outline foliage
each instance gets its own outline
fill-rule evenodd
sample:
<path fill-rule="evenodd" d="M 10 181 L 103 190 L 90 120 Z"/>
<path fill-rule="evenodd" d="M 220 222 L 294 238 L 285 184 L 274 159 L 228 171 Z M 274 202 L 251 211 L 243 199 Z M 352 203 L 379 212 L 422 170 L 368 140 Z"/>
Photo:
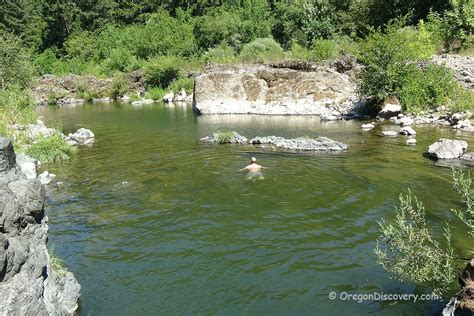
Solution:
<path fill-rule="evenodd" d="M 451 104 L 451 110 L 454 112 L 464 112 L 462 111 L 472 110 L 474 107 L 474 92 L 471 90 L 466 90 L 459 87 L 454 91 L 453 99 L 452 97 Z"/>
<path fill-rule="evenodd" d="M 112 80 L 111 87 L 109 93 L 110 98 L 115 99 L 116 99 L 125 95 L 128 91 L 128 83 L 125 77 L 123 76 L 117 76 Z"/>
<path fill-rule="evenodd" d="M 174 56 L 161 56 L 151 59 L 145 66 L 145 77 L 147 84 L 151 86 L 165 88 L 173 81 L 179 77 L 180 73 L 180 65 L 181 61 L 178 57 Z"/>
<path fill-rule="evenodd" d="M 167 92 L 166 90 L 160 87 L 154 87 L 147 89 L 147 90 L 145 98 L 147 99 L 158 100 L 162 100 L 165 95 Z"/>
<path fill-rule="evenodd" d="M 36 107 L 28 91 L 24 90 L 17 86 L 11 89 L 3 91 L 0 90 L 0 129 L 3 134 L 9 134 L 7 126 L 14 124 L 26 124 L 34 122 L 36 118 L 35 107 Z"/>
<path fill-rule="evenodd" d="M 444 237 L 446 238 L 447 246 L 446 250 L 434 239 L 428 228 L 425 216 L 425 210 L 421 202 L 409 192 L 406 196 L 400 195 L 400 206 L 396 208 L 396 218 L 394 224 L 388 224 L 384 222 L 379 223 L 380 227 L 381 235 L 378 241 L 375 251 L 378 261 L 386 270 L 394 275 L 400 281 L 407 280 L 411 280 L 418 283 L 430 286 L 434 293 L 441 294 L 447 291 L 448 287 L 455 279 L 455 267 L 453 251 L 451 247 L 451 235 L 448 225 L 445 229 Z"/>
<path fill-rule="evenodd" d="M 183 88 L 188 94 L 193 93 L 194 89 L 194 80 L 193 78 L 181 77 L 173 82 L 169 85 L 169 89 L 172 90 L 175 94 L 179 92 Z"/>
<path fill-rule="evenodd" d="M 240 54 L 240 58 L 245 62 L 266 62 L 274 60 L 281 58 L 285 56 L 284 52 L 281 46 L 271 38 L 259 38 L 249 43 L 244 45 Z"/>
<path fill-rule="evenodd" d="M 226 44 L 222 44 L 218 46 L 210 49 L 205 53 L 205 60 L 208 62 L 212 62 L 220 64 L 224 64 L 233 63 L 237 60 L 236 56 L 235 51 L 232 47 Z"/>
<path fill-rule="evenodd" d="M 405 73 L 400 73 L 400 82 L 396 92 L 400 99 L 406 110 L 412 112 L 417 112 L 431 108 L 436 109 L 438 106 L 447 104 L 453 98 L 455 91 L 459 88 L 450 70 L 442 66 L 434 65 L 429 65 L 424 69 L 414 64 L 405 66 Z"/>
<path fill-rule="evenodd" d="M 4 90 L 12 86 L 17 85 L 24 88 L 28 87 L 32 79 L 34 69 L 30 60 L 30 56 L 23 47 L 19 38 L 13 35 L 6 33 L 0 33 L 0 89 Z"/>
<path fill-rule="evenodd" d="M 216 139 L 219 144 L 227 144 L 231 142 L 234 137 L 234 132 L 232 131 L 218 131 L 216 134 Z"/>
<path fill-rule="evenodd" d="M 52 271 L 56 274 L 56 277 L 61 278 L 65 276 L 68 270 L 66 266 L 62 260 L 56 255 L 55 256 L 54 252 L 51 250 L 48 251 L 49 254 L 51 267 Z"/>
<path fill-rule="evenodd" d="M 77 148 L 71 145 L 66 142 L 61 134 L 57 133 L 47 138 L 40 138 L 27 149 L 26 153 L 30 156 L 44 163 L 57 162 L 70 159 L 76 154 Z"/>
<path fill-rule="evenodd" d="M 37 72 L 42 75 L 45 74 L 52 74 L 54 69 L 54 65 L 58 62 L 58 60 L 55 53 L 54 53 L 52 49 L 48 48 L 40 54 L 37 55 L 33 61 L 33 62 L 37 69 Z"/>
<path fill-rule="evenodd" d="M 334 40 L 322 39 L 318 39 L 314 40 L 311 46 L 309 54 L 309 59 L 316 61 L 334 59 L 332 58 L 336 57 L 337 51 L 337 45 L 335 41 Z"/>
<path fill-rule="evenodd" d="M 422 25 L 418 28 L 402 26 L 406 23 L 406 18 L 392 21 L 386 27 L 385 32 L 380 29 L 374 30 L 361 45 L 360 53 L 358 57 L 365 66 L 360 75 L 360 79 L 359 89 L 362 94 L 374 97 L 381 100 L 388 96 L 396 94 L 406 77 L 411 75 L 415 68 L 412 64 L 427 59 L 435 52 L 434 46 L 427 30 Z"/>
<path fill-rule="evenodd" d="M 462 170 L 453 169 L 453 177 L 454 181 L 453 188 L 455 192 L 461 196 L 461 202 L 465 205 L 466 209 L 465 210 L 453 209 L 452 210 L 463 223 L 470 229 L 469 233 L 472 238 L 474 238 L 474 192 L 472 188 L 472 179 L 469 173 L 465 174 Z"/>

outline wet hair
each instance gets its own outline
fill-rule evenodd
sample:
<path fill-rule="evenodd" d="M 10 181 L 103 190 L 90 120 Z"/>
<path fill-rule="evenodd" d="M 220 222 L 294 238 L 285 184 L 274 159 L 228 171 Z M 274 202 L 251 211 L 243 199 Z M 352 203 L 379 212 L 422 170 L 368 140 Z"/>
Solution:
<path fill-rule="evenodd" d="M 251 158 L 251 163 L 256 163 L 256 158 L 254 157 Z"/>

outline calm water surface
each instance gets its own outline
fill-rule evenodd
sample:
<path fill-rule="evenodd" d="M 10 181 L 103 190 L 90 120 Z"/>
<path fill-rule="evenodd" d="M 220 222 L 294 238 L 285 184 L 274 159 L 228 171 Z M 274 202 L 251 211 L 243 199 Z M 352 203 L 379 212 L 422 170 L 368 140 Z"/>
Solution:
<path fill-rule="evenodd" d="M 391 218 L 400 193 L 410 188 L 425 204 L 434 231 L 440 237 L 445 219 L 452 219 L 455 243 L 460 248 L 466 248 L 469 242 L 463 229 L 448 211 L 457 205 L 455 194 L 451 192 L 450 170 L 422 157 L 428 145 L 440 137 L 460 138 L 474 144 L 471 134 L 427 127 L 416 127 L 418 144 L 414 147 L 405 146 L 405 137 L 389 138 L 379 136 L 380 129 L 362 133 L 359 122 L 320 123 L 316 117 L 194 116 L 189 106 L 159 104 L 137 108 L 129 105 L 105 105 L 87 105 L 74 108 L 48 108 L 40 111 L 47 122 L 59 122 L 66 133 L 81 127 L 91 128 L 96 135 L 96 143 L 90 148 L 82 149 L 73 160 L 44 167 L 64 182 L 63 188 L 50 190 L 47 204 L 50 226 L 50 244 L 74 273 L 82 286 L 82 314 L 87 315 L 211 315 L 326 315 L 331 313 L 358 315 L 392 315 L 433 314 L 441 308 L 442 302 L 359 302 L 328 299 L 328 292 L 360 294 L 377 293 L 426 293 L 428 289 L 409 283 L 400 283 L 390 278 L 375 262 L 373 251 L 381 218 Z M 199 145 L 197 139 L 223 129 L 235 130 L 248 137 L 274 135 L 287 137 L 308 136 L 326 136 L 350 144 L 348 151 L 337 154 L 290 154 L 237 145 Z M 250 182 L 238 170 L 247 164 L 251 156 L 257 157 L 259 163 L 267 167 L 264 181 Z"/>

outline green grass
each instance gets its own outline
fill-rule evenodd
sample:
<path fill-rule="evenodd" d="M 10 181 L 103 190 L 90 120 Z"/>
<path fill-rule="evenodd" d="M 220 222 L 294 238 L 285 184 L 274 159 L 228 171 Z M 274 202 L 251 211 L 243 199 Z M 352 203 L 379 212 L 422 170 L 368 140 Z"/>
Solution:
<path fill-rule="evenodd" d="M 65 276 L 68 271 L 68 270 L 64 263 L 60 258 L 56 256 L 52 250 L 47 251 L 49 252 L 51 268 L 55 273 L 57 277 L 57 278 L 61 278 Z"/>
<path fill-rule="evenodd" d="M 166 93 L 167 93 L 165 89 L 158 87 L 154 87 L 148 89 L 145 96 L 146 99 L 158 100 L 162 100 L 162 99 Z"/>
<path fill-rule="evenodd" d="M 56 134 L 47 138 L 42 138 L 28 148 L 26 152 L 28 155 L 44 163 L 57 162 L 67 160 L 71 158 L 76 154 L 77 150 L 76 148 L 70 145 L 64 140 L 60 134 Z"/>
<path fill-rule="evenodd" d="M 234 137 L 234 132 L 232 131 L 218 131 L 216 137 L 218 143 L 221 144 L 227 144 L 231 142 L 231 141 Z"/>

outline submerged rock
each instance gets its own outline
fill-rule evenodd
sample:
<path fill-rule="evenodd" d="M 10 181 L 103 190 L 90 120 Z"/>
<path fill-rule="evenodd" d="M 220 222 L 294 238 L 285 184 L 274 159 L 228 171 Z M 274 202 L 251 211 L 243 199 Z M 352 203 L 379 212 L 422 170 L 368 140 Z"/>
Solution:
<path fill-rule="evenodd" d="M 417 141 L 415 138 L 411 138 L 407 140 L 406 143 L 408 145 L 416 145 Z"/>
<path fill-rule="evenodd" d="M 74 146 L 76 146 L 89 145 L 93 143 L 95 136 L 93 132 L 91 130 L 83 128 L 79 128 L 75 133 L 71 133 L 66 137 L 66 141 L 70 144 Z"/>
<path fill-rule="evenodd" d="M 389 131 L 382 131 L 382 133 L 384 136 L 393 137 L 397 136 L 398 135 L 397 131 L 391 130 L 387 130 Z"/>
<path fill-rule="evenodd" d="M 140 100 L 134 101 L 130 104 L 133 106 L 138 106 L 151 104 L 155 103 L 155 101 L 151 99 L 142 99 Z"/>
<path fill-rule="evenodd" d="M 259 144 L 268 144 L 272 145 L 277 148 L 293 150 L 310 151 L 339 151 L 347 149 L 349 147 L 347 145 L 341 142 L 335 141 L 326 137 L 319 137 L 315 139 L 307 138 L 302 137 L 294 139 L 287 139 L 282 137 L 272 136 L 265 137 L 256 137 L 250 140 L 250 144 L 258 145 Z"/>
<path fill-rule="evenodd" d="M 440 139 L 428 147 L 428 154 L 433 157 L 437 159 L 453 159 L 461 157 L 467 149 L 468 145 L 466 141 L 460 140 Z"/>
<path fill-rule="evenodd" d="M 247 143 L 247 139 L 246 137 L 241 135 L 234 131 L 232 131 L 232 137 L 229 138 L 231 139 L 227 139 L 223 142 L 225 143 L 234 144 L 243 144 Z M 222 143 L 222 139 L 220 139 L 220 133 L 218 133 L 220 132 L 214 133 L 210 136 L 205 137 L 200 139 L 200 142 L 209 143 Z"/>
<path fill-rule="evenodd" d="M 16 164 L 15 154 L 11 141 L 0 136 L 0 299 L 0 315 L 72 315 L 77 310 L 80 286 L 71 272 L 53 270 L 50 257 L 46 246 L 48 238 L 48 219 L 45 214 L 44 207 L 45 189 L 37 179 L 27 179 Z"/>

